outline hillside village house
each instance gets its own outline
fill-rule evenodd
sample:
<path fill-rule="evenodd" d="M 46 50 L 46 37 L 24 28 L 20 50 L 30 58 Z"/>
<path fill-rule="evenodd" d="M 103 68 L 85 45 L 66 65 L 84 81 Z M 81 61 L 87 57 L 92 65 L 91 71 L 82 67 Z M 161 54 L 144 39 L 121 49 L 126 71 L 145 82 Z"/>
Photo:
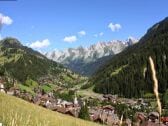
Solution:
<path fill-rule="evenodd" d="M 168 125 L 168 116 L 166 117 L 161 117 L 161 121 L 166 125 Z"/>
<path fill-rule="evenodd" d="M 20 93 L 20 89 L 16 86 L 18 85 L 16 85 L 17 81 L 13 79 L 7 78 L 9 80 L 7 81 L 13 83 L 13 87 L 9 88 L 10 89 L 5 89 L 5 86 L 4 86 L 6 83 L 5 78 L 1 77 L 0 78 L 0 92 L 3 92 L 9 94 L 7 95 L 12 95 L 19 96 Z"/>
<path fill-rule="evenodd" d="M 107 95 L 103 95 L 102 101 L 108 101 L 114 103 L 118 102 L 117 101 L 118 95 L 106 94 Z"/>
<path fill-rule="evenodd" d="M 6 93 L 5 92 L 4 84 L 0 82 L 0 92 Z"/>
<path fill-rule="evenodd" d="M 56 106 L 54 110 L 52 111 L 56 111 L 64 114 L 67 114 L 71 116 L 78 117 L 80 111 L 80 107 L 72 107 L 68 108 L 64 107 Z"/>
<path fill-rule="evenodd" d="M 157 112 L 150 112 L 148 115 L 148 117 L 146 113 L 138 112 L 135 114 L 136 121 L 137 122 L 133 124 L 136 126 L 166 126 L 166 124 L 162 119 L 164 118 L 161 118 L 160 122 L 159 119 L 159 113 Z"/>
<path fill-rule="evenodd" d="M 21 91 L 20 93 L 20 89 L 16 86 L 13 87 L 11 87 L 8 91 L 7 89 L 7 94 L 10 95 L 14 95 L 20 97 Z"/>
<path fill-rule="evenodd" d="M 51 93 L 45 94 L 43 96 L 41 92 L 39 93 L 35 96 L 32 98 L 32 102 L 38 105 L 41 105 L 45 107 L 49 107 L 50 105 L 55 103 L 56 105 L 56 100 L 52 95 Z"/>
<path fill-rule="evenodd" d="M 119 116 L 118 118 L 117 114 L 114 113 L 115 111 L 114 107 L 113 107 L 109 105 L 106 106 L 93 108 L 90 108 L 89 110 L 89 114 L 92 121 L 97 122 L 101 122 L 101 123 L 109 125 L 109 126 L 118 124 L 119 122 Z"/>
<path fill-rule="evenodd" d="M 159 113 L 157 112 L 150 112 L 148 116 L 148 120 L 155 123 L 155 122 L 159 122 Z"/>
<path fill-rule="evenodd" d="M 9 95 L 14 95 L 14 91 L 11 87 L 6 93 Z"/>
<path fill-rule="evenodd" d="M 0 77 L 0 92 L 6 93 L 5 92 L 4 81 L 2 77 Z"/>

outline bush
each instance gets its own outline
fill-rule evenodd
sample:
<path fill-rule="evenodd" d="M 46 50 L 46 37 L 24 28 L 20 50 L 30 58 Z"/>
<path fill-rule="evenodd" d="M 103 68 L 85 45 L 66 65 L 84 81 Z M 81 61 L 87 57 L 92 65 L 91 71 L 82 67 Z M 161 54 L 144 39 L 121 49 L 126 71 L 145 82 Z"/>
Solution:
<path fill-rule="evenodd" d="M 6 83 L 5 83 L 4 87 L 5 85 L 5 89 L 7 89 L 7 90 L 11 88 L 12 86 L 13 88 L 13 84 L 8 82 Z"/>
<path fill-rule="evenodd" d="M 65 93 L 59 93 L 55 91 L 54 92 L 54 97 L 56 98 L 60 98 L 67 101 L 73 101 L 74 97 L 74 95 L 71 95 L 68 93 L 63 92 Z"/>
<path fill-rule="evenodd" d="M 80 112 L 79 113 L 79 118 L 86 120 L 90 120 L 89 112 L 88 109 L 87 105 L 83 105 L 81 108 Z"/>
<path fill-rule="evenodd" d="M 91 87 L 93 85 L 90 83 L 88 83 L 86 84 L 82 86 L 81 85 L 81 89 L 87 89 Z"/>
<path fill-rule="evenodd" d="M 163 95 L 163 107 L 167 109 L 168 109 L 168 88 L 165 93 Z"/>

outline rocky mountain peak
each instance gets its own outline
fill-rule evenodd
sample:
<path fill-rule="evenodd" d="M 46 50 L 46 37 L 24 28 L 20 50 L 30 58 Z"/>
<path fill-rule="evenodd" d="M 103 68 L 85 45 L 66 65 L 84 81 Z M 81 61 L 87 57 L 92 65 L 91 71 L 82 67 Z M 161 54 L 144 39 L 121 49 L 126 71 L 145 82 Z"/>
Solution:
<path fill-rule="evenodd" d="M 19 47 L 23 45 L 19 42 L 20 41 L 15 38 L 9 37 L 6 38 L 0 41 L 0 44 L 6 47 Z"/>
<path fill-rule="evenodd" d="M 45 55 L 46 57 L 62 64 L 66 66 L 74 71 L 76 71 L 80 73 L 80 71 L 76 70 L 77 66 L 81 68 L 81 69 L 83 72 L 82 67 L 83 66 L 86 64 L 96 62 L 98 59 L 109 56 L 112 56 L 119 53 L 125 49 L 127 47 L 131 45 L 132 45 L 138 41 L 138 40 L 131 38 L 130 38 L 125 41 L 118 40 L 114 40 L 107 42 L 99 42 L 88 47 L 84 47 L 80 46 L 76 48 L 69 48 L 62 51 L 57 50 L 57 49 L 53 51 L 49 52 L 48 51 Z"/>

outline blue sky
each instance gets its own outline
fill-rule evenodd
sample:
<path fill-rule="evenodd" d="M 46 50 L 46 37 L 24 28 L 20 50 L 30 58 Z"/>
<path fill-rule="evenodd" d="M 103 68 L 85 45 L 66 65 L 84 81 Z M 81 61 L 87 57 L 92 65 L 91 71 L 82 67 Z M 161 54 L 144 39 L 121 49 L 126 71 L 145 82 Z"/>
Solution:
<path fill-rule="evenodd" d="M 0 1 L 0 13 L 4 16 L 8 16 L 12 21 L 10 25 L 4 23 L 1 32 L 1 37 L 11 36 L 16 38 L 20 40 L 24 45 L 28 45 L 38 50 L 47 51 L 55 49 L 59 49 L 61 50 L 69 47 L 88 46 L 95 43 L 99 41 L 107 41 L 115 39 L 124 40 L 131 36 L 137 38 L 139 38 L 144 35 L 147 29 L 155 23 L 165 18 L 168 14 L 168 8 L 167 10 L 168 0 L 18 0 L 16 1 Z"/>

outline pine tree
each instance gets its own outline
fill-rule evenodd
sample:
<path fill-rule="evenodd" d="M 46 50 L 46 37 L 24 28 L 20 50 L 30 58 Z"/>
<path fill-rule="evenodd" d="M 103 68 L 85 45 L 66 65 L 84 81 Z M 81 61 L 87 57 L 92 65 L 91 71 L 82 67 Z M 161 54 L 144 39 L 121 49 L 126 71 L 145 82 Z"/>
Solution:
<path fill-rule="evenodd" d="M 165 93 L 163 95 L 163 106 L 168 109 L 168 88 Z"/>
<path fill-rule="evenodd" d="M 87 105 L 83 105 L 81 108 L 80 112 L 79 113 L 79 118 L 86 120 L 90 120 L 89 113 Z"/>

